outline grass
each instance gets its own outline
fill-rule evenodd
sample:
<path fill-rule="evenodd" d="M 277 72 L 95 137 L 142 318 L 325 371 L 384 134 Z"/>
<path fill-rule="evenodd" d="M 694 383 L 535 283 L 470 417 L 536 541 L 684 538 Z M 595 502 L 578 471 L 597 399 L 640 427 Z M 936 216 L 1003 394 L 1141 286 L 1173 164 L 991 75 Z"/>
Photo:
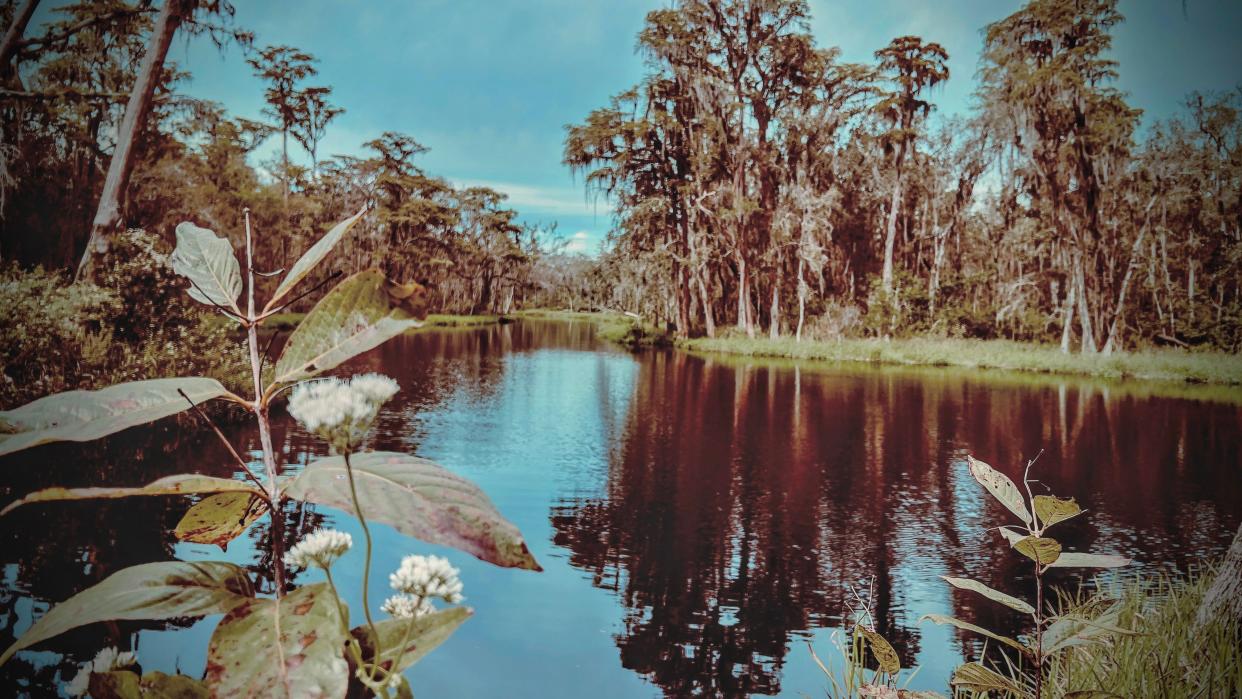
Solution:
<path fill-rule="evenodd" d="M 673 338 L 666 332 L 653 325 L 622 313 L 608 312 L 588 312 L 536 309 L 518 312 L 514 317 L 547 320 L 578 321 L 589 321 L 596 325 L 596 336 L 604 340 L 616 343 L 630 348 L 651 347 L 673 347 Z"/>
<path fill-rule="evenodd" d="M 1155 350 L 1115 353 L 1110 356 L 1061 353 L 1058 347 L 1003 340 L 986 340 L 919 338 L 896 340 L 866 339 L 845 339 L 834 341 L 797 341 L 788 337 L 776 339 L 728 336 L 717 338 L 698 338 L 679 340 L 677 346 L 694 351 L 727 353 L 747 356 L 907 365 L 946 366 L 1096 377 L 1112 379 L 1134 379 L 1218 384 L 1233 386 L 1242 385 L 1242 356 L 1219 353 Z"/>
<path fill-rule="evenodd" d="M 1100 594 L 1120 600 L 1122 611 L 1119 626 L 1138 633 L 1111 636 L 1104 642 L 1076 647 L 1061 655 L 1049 669 L 1047 696 L 1061 696 L 1073 691 L 1101 690 L 1124 697 L 1242 697 L 1242 628 L 1236 619 L 1221 617 L 1202 628 L 1196 628 L 1194 622 L 1197 608 L 1212 580 L 1213 575 L 1199 573 L 1180 578 L 1165 576 L 1132 578 L 1112 584 Z"/>
<path fill-rule="evenodd" d="M 501 315 L 464 315 L 432 314 L 427 317 L 423 327 L 454 328 L 481 327 L 509 322 L 509 317 Z M 271 330 L 291 331 L 305 318 L 306 313 L 279 313 L 271 316 L 264 322 L 264 328 Z"/>

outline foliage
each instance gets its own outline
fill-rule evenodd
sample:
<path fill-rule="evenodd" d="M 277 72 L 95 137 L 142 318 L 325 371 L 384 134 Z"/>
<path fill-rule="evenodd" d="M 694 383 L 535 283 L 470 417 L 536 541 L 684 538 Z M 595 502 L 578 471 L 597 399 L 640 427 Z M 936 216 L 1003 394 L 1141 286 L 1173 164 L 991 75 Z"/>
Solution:
<path fill-rule="evenodd" d="M 399 594 L 382 607 L 392 618 L 375 623 L 368 596 L 372 543 L 367 516 L 424 541 L 456 547 L 500 566 L 540 570 L 520 534 L 474 485 L 427 460 L 396 453 L 354 453 L 383 402 L 399 389 L 391 379 L 376 375 L 308 383 L 311 378 L 420 323 L 426 314 L 425 292 L 420 285 L 393 283 L 377 270 L 366 270 L 342 281 L 322 299 L 297 327 L 266 386 L 259 357 L 258 326 L 287 307 L 289 293 L 325 258 L 361 214 L 334 227 L 294 265 L 263 311 L 256 312 L 251 223 L 246 215 L 246 282 L 228 239 L 187 223 L 179 227 L 173 267 L 190 282 L 189 296 L 240 324 L 247 334 L 254 394 L 246 400 L 207 377 L 152 379 L 113 386 L 96 391 L 52 395 L 1 414 L 4 437 L 0 451 L 6 453 L 50 441 L 94 439 L 221 398 L 241 404 L 255 415 L 262 445 L 263 478 L 238 456 L 238 466 L 250 482 L 186 474 L 166 477 L 141 488 L 50 488 L 18 500 L 5 511 L 39 502 L 105 498 L 207 494 L 187 511 L 173 533 L 181 540 L 225 545 L 265 514 L 271 514 L 274 598 L 256 597 L 254 584 L 239 566 L 221 562 L 155 562 L 123 569 L 48 611 L 0 657 L 1 664 L 20 651 L 80 625 L 115 619 L 162 619 L 225 613 L 211 637 L 204 681 L 137 674 L 121 663 L 99 661 L 84 669 L 73 686 L 101 697 L 135 697 L 146 691 L 219 696 L 411 696 L 402 671 L 446 639 L 471 613 L 461 606 L 436 611 L 433 598 L 455 606 L 462 601 L 457 571 L 442 559 L 408 556 L 390 580 Z M 332 580 L 331 565 L 353 543 L 349 535 L 324 530 L 310 535 L 283 556 L 281 504 L 289 499 L 326 504 L 356 514 L 365 537 L 366 552 L 362 578 L 364 626 L 350 628 L 349 613 Z M 291 412 L 341 454 L 309 465 L 295 478 L 282 478 L 270 434 L 269 413 L 276 395 L 292 386 Z M 328 581 L 300 587 L 285 583 L 285 567 L 319 566 Z M 47 292 L 52 285 L 26 285 Z"/>

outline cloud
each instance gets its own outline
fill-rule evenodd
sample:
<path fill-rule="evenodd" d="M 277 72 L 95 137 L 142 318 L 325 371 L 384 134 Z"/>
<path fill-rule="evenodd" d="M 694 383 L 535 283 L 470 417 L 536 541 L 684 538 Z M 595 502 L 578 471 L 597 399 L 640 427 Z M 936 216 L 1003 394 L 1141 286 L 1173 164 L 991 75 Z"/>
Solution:
<path fill-rule="evenodd" d="M 489 180 L 455 179 L 453 184 L 458 187 L 487 187 L 508 195 L 507 204 L 525 216 L 538 215 L 556 216 L 565 214 L 592 216 L 598 214 L 608 214 L 611 209 L 609 202 L 601 198 L 597 202 L 585 197 L 581 187 L 550 187 Z"/>
<path fill-rule="evenodd" d="M 565 251 L 571 253 L 586 253 L 588 249 L 588 242 L 591 235 L 585 231 L 578 231 L 571 236 L 570 240 L 566 246 Z"/>

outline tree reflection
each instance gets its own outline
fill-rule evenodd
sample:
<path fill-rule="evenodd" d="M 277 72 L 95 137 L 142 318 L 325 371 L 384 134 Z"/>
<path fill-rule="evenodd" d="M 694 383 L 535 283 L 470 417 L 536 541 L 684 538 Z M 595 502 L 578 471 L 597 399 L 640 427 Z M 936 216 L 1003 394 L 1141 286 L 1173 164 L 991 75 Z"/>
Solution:
<path fill-rule="evenodd" d="M 594 585 L 614 591 L 626 608 L 617 640 L 623 665 L 649 678 L 671 696 L 732 696 L 779 693 L 782 665 L 796 632 L 841 624 L 852 608 L 848 588 L 875 578 L 873 608 L 879 629 L 898 650 L 908 668 L 921 652 L 917 616 L 931 600 L 942 599 L 951 612 L 1003 630 L 1018 631 L 1023 619 L 967 594 L 950 594 L 938 575 L 968 575 L 1000 589 L 1026 590 L 1029 574 L 1017 556 L 1008 556 L 986 528 L 1006 521 L 969 478 L 961 458 L 970 451 L 1016 477 L 1022 462 L 1044 450 L 1037 474 L 1058 491 L 1109 513 L 1112 526 L 1097 519 L 1065 524 L 1066 544 L 1083 550 L 1102 538 L 1116 548 L 1118 530 L 1168 533 L 1149 538 L 1140 557 L 1177 564 L 1194 556 L 1174 543 L 1182 525 L 1177 515 L 1131 511 L 1131 484 L 1170 484 L 1174 451 L 1196 458 L 1195 496 L 1222 504 L 1205 512 L 1231 512 L 1241 492 L 1227 474 L 1238 467 L 1236 412 L 1211 407 L 1213 426 L 1194 423 L 1195 406 L 1164 401 L 1172 425 L 1124 439 L 1110 438 L 1109 421 L 1144 425 L 1147 404 L 1105 399 L 1090 388 L 1043 387 L 1002 390 L 959 374 L 932 379 L 889 372 L 807 374 L 799 369 L 707 360 L 674 352 L 644 356 L 620 446 L 614 448 L 607 482 L 600 496 L 563 501 L 551 514 L 558 544 L 568 549 L 570 564 L 590 573 Z M 1223 546 L 1231 527 L 1224 522 L 1215 546 Z"/>

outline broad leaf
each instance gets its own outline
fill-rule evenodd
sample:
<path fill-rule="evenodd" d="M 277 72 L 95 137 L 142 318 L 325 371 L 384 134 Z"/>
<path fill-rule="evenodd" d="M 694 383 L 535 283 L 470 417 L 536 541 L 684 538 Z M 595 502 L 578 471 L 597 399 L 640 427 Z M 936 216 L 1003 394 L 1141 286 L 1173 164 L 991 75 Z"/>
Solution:
<path fill-rule="evenodd" d="M 376 623 L 376 632 L 380 639 L 381 653 L 378 660 L 384 668 L 391 668 L 401 657 L 395 671 L 403 671 L 416 663 L 442 643 L 463 623 L 473 614 L 471 608 L 458 606 L 438 611 L 413 620 L 397 619 L 387 619 Z M 375 660 L 375 644 L 367 626 L 363 625 L 352 629 L 351 634 L 360 641 L 365 659 L 369 661 Z M 402 638 L 407 639 L 402 653 Z"/>
<path fill-rule="evenodd" d="M 1035 610 L 1032 606 L 1022 600 L 996 590 L 982 583 L 973 580 L 946 576 L 940 576 L 947 582 L 955 587 L 976 592 L 994 601 L 1026 614 L 1034 614 Z"/>
<path fill-rule="evenodd" d="M 92 672 L 89 679 L 89 694 L 92 699 L 142 699 L 141 679 L 137 673 L 127 670 L 118 670 L 106 672 Z"/>
<path fill-rule="evenodd" d="M 47 396 L 12 410 L 0 412 L 0 456 L 34 446 L 57 441 L 90 441 L 131 427 L 161 419 L 191 409 L 188 401 L 178 393 L 178 388 L 197 404 L 231 394 L 217 380 L 203 377 L 149 379 L 124 383 L 93 391 L 71 391 Z"/>
<path fill-rule="evenodd" d="M 0 511 L 0 517 L 23 505 L 42 502 L 90 499 L 113 499 L 137 496 L 157 496 L 240 491 L 257 492 L 253 485 L 236 480 L 195 474 L 180 474 L 161 478 L 145 486 L 137 487 L 99 487 L 69 488 L 53 487 L 34 492 L 19 500 L 12 502 Z"/>
<path fill-rule="evenodd" d="M 988 692 L 993 691 L 1008 692 L 1017 695 L 1023 695 L 1018 686 L 1008 678 L 975 662 L 968 662 L 956 668 L 950 681 L 951 685 L 956 688 L 965 688 L 977 692 Z"/>
<path fill-rule="evenodd" d="M 253 599 L 253 589 L 244 569 L 231 563 L 166 561 L 142 564 L 121 570 L 48 611 L 20 638 L 0 655 L 0 665 L 8 660 L 15 652 L 83 625 L 106 620 L 153 620 L 225 613 Z"/>
<path fill-rule="evenodd" d="M 1002 535 L 1010 545 L 1011 547 L 1015 545 L 1020 541 L 1030 535 L 1027 532 L 1019 530 L 1015 528 L 1006 526 L 1002 526 L 998 528 Z"/>
<path fill-rule="evenodd" d="M 1049 567 L 1080 567 L 1111 568 L 1122 567 L 1130 564 L 1132 559 L 1119 555 L 1070 552 L 1063 552 L 1051 563 Z"/>
<path fill-rule="evenodd" d="M 971 475 L 1008 509 L 1016 515 L 1028 526 L 1032 526 L 1032 518 L 1026 506 L 1024 498 L 1012 480 L 989 465 L 970 456 L 967 457 Z"/>
<path fill-rule="evenodd" d="M 421 321 L 408 313 L 385 290 L 386 278 L 377 270 L 365 270 L 345 279 L 322 299 L 292 333 L 276 365 L 276 381 L 282 383 L 305 379 L 332 368 L 357 355 L 373 348 L 409 329 L 420 327 Z"/>
<path fill-rule="evenodd" d="M 1045 495 L 1038 495 L 1033 497 L 1033 508 L 1041 528 L 1046 528 L 1057 523 L 1071 518 L 1083 512 L 1074 499 L 1062 499 Z"/>
<path fill-rule="evenodd" d="M 270 301 L 266 304 L 264 312 L 274 308 L 278 302 L 317 266 L 352 226 L 365 215 L 368 209 L 364 206 L 360 211 L 353 216 L 337 224 L 299 258 L 279 285 Z"/>
<path fill-rule="evenodd" d="M 252 599 L 228 613 L 213 633 L 208 648 L 205 679 L 214 697 L 344 697 L 348 682 L 348 666 L 343 654 L 346 635 L 338 601 L 327 583 L 317 583 L 298 588 L 281 599 Z"/>
<path fill-rule="evenodd" d="M 1042 565 L 1051 565 L 1061 554 L 1061 545 L 1054 539 L 1043 537 L 1028 536 L 1014 544 L 1013 548 L 1027 557 Z"/>
<path fill-rule="evenodd" d="M 927 614 L 920 618 L 919 623 L 925 620 L 929 620 L 939 625 L 950 625 L 965 630 L 975 632 L 1003 643 L 1021 651 L 1027 651 L 1026 647 L 1016 640 L 995 633 L 982 627 L 955 618 L 937 614 Z"/>
<path fill-rule="evenodd" d="M 499 566 L 541 570 L 516 527 L 502 517 L 484 493 L 474 484 L 425 459 L 392 451 L 354 454 L 351 459 L 358 499 L 368 519 L 388 524 L 404 534 L 430 543 L 451 546 Z M 354 514 L 344 458 L 336 456 L 314 461 L 286 486 L 285 493 L 290 498 L 326 505 Z"/>
<path fill-rule="evenodd" d="M 242 282 L 239 264 L 231 244 L 226 238 L 218 237 L 211 231 L 188 222 L 183 222 L 176 227 L 177 244 L 171 259 L 174 272 L 189 279 L 192 283 L 188 290 L 190 296 L 201 303 L 226 307 L 241 315 L 236 301 L 242 290 Z"/>
<path fill-rule="evenodd" d="M 863 626 L 855 626 L 856 630 L 863 635 L 882 672 L 895 676 L 901 669 L 899 656 L 891 645 L 882 635 Z"/>
<path fill-rule="evenodd" d="M 144 699 L 208 699 L 210 693 L 206 686 L 200 681 L 184 675 L 176 674 L 170 675 L 156 671 L 142 675 L 141 682 Z"/>
<path fill-rule="evenodd" d="M 241 534 L 254 522 L 267 513 L 269 508 L 265 500 L 252 492 L 227 492 L 209 496 L 189 508 L 174 530 L 175 536 L 182 541 L 218 545 L 225 551 L 229 542 Z"/>

